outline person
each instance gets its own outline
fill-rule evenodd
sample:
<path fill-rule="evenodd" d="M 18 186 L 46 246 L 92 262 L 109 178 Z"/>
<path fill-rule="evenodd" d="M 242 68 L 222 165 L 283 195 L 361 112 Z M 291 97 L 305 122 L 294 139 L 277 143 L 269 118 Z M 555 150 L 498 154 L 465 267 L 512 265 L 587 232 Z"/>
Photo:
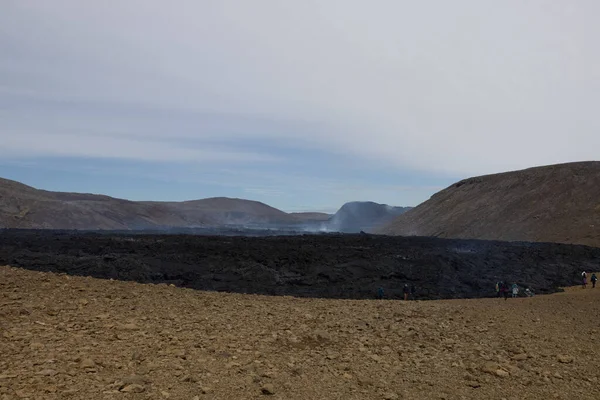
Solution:
<path fill-rule="evenodd" d="M 595 273 L 593 273 L 591 277 L 592 287 L 595 288 L 596 284 L 596 283 L 598 279 Z"/>
<path fill-rule="evenodd" d="M 496 293 L 496 297 L 500 297 L 500 282 L 497 282 L 495 286 Z"/>
<path fill-rule="evenodd" d="M 525 290 L 525 295 L 528 297 L 533 297 L 534 293 L 531 291 L 529 287 L 528 286 Z"/>
<path fill-rule="evenodd" d="M 408 300 L 408 298 L 410 290 L 408 284 L 405 284 L 403 290 L 404 296 L 404 300 Z"/>
<path fill-rule="evenodd" d="M 513 283 L 512 288 L 512 297 L 514 298 L 518 297 L 519 289 L 518 285 L 515 283 Z"/>
<path fill-rule="evenodd" d="M 584 270 L 582 273 L 582 287 L 584 290 L 587 286 L 587 274 Z"/>
<path fill-rule="evenodd" d="M 379 299 L 383 299 L 384 297 L 384 289 L 381 287 L 379 287 L 377 293 L 377 298 Z"/>
<path fill-rule="evenodd" d="M 501 291 L 503 296 L 506 301 L 508 297 L 508 292 L 509 290 L 508 285 L 505 281 L 501 282 L 500 291 Z"/>

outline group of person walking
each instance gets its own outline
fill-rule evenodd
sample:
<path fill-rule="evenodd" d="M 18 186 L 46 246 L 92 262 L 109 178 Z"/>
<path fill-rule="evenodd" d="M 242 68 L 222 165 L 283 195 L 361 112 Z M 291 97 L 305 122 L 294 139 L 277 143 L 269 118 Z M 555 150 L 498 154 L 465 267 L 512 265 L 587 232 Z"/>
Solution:
<path fill-rule="evenodd" d="M 517 283 L 514 283 L 510 286 L 508 282 L 500 281 L 496 283 L 495 289 L 497 297 L 504 297 L 505 300 L 508 300 L 509 294 L 514 298 L 518 297 L 521 289 Z M 524 291 L 525 296 L 532 297 L 534 294 L 529 287 L 526 287 Z"/>
<path fill-rule="evenodd" d="M 519 297 L 521 289 L 517 283 L 510 284 L 504 281 L 500 281 L 495 284 L 496 296 L 499 297 L 503 297 L 506 301 L 510 295 L 513 299 Z M 404 284 L 403 293 L 404 300 L 414 299 L 416 289 L 414 285 Z M 587 272 L 583 271 L 581 275 L 582 283 L 584 290 L 587 286 Z M 530 297 L 534 296 L 534 292 L 529 287 L 525 287 L 523 292 L 526 297 Z M 592 273 L 590 279 L 592 284 L 592 288 L 595 288 L 598 279 L 595 273 Z M 382 299 L 384 298 L 384 289 L 379 286 L 377 293 L 377 298 Z"/>
<path fill-rule="evenodd" d="M 584 290 L 587 286 L 587 274 L 584 270 L 581 275 L 582 279 L 582 288 L 584 288 Z M 592 273 L 590 280 L 591 280 L 592 284 L 592 288 L 595 288 L 596 284 L 596 283 L 598 279 L 595 273 Z"/>
<path fill-rule="evenodd" d="M 520 292 L 520 288 L 515 282 L 511 285 L 505 282 L 501 281 L 497 282 L 495 288 L 497 297 L 504 297 L 506 301 L 510 294 L 514 298 L 518 297 Z M 588 275 L 586 271 L 581 272 L 581 278 L 582 288 L 587 288 L 588 281 L 587 276 Z M 598 278 L 596 274 L 592 272 L 590 279 L 592 284 L 592 288 L 595 288 Z M 532 297 L 534 294 L 527 286 L 524 291 L 525 296 Z"/>

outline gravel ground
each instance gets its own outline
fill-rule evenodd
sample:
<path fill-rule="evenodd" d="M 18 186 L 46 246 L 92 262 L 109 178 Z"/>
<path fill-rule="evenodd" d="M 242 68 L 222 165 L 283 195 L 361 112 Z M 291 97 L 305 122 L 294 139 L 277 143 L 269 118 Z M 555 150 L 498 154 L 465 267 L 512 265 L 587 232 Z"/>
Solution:
<path fill-rule="evenodd" d="M 595 341 L 598 337 L 600 289 L 569 288 L 563 293 L 531 298 L 422 301 L 332 300 L 203 292 L 170 286 L 106 280 L 0 267 L 0 399 L 386 399 L 599 399 L 600 360 Z"/>

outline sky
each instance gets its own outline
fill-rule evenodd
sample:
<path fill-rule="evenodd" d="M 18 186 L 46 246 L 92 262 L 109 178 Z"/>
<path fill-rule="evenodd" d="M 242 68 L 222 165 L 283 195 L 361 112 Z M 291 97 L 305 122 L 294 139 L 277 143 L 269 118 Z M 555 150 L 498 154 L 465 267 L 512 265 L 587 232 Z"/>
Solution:
<path fill-rule="evenodd" d="M 221 196 L 255 199 L 287 211 L 334 211 L 347 201 L 367 200 L 399 206 L 416 205 L 456 181 L 466 177 L 556 163 L 596 159 L 600 145 L 600 120 L 595 109 L 600 102 L 599 2 L 592 0 L 557 1 L 539 0 L 419 0 L 309 0 L 290 2 L 275 0 L 108 0 L 94 3 L 74 0 L 0 0 L 0 176 L 49 190 L 101 193 L 134 200 L 184 200 Z"/>

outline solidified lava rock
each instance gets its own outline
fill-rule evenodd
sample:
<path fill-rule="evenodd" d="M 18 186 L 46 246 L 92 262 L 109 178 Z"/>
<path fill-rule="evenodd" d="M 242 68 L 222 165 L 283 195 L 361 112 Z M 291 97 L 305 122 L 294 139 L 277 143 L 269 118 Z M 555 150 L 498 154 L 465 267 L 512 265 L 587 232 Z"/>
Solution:
<path fill-rule="evenodd" d="M 564 286 L 576 284 L 582 270 L 595 270 L 600 263 L 600 249 L 582 246 L 542 243 L 516 243 L 470 240 L 454 240 L 418 237 L 396 237 L 361 235 L 318 235 L 261 237 L 172 235 L 111 235 L 41 231 L 18 231 L 6 230 L 0 236 L 0 263 L 29 269 L 151 283 L 172 283 L 178 286 L 204 290 L 306 297 L 339 298 L 376 298 L 379 286 L 384 288 L 384 298 L 401 298 L 404 284 L 414 285 L 416 299 L 493 297 L 495 282 L 503 280 L 530 287 L 537 293 L 550 293 Z"/>

